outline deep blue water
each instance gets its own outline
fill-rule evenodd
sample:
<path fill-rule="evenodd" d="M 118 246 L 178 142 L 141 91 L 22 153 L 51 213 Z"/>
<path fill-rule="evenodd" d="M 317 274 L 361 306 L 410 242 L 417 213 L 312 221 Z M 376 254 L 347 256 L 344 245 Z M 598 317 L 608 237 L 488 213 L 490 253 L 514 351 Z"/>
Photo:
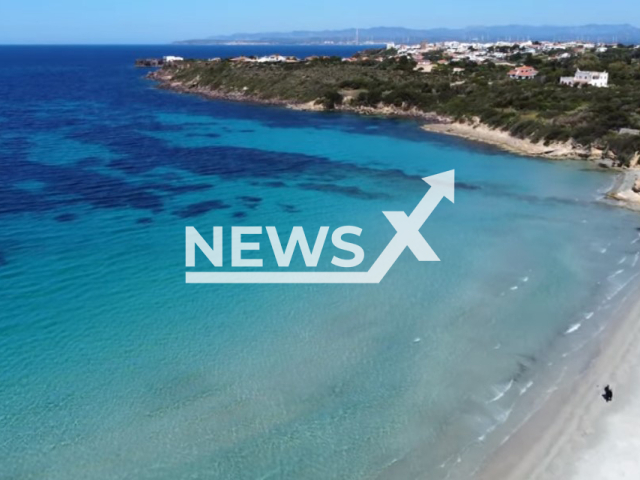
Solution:
<path fill-rule="evenodd" d="M 598 201 L 613 177 L 578 162 L 550 162 L 516 157 L 490 148 L 425 133 L 412 121 L 302 112 L 230 102 L 215 102 L 156 89 L 133 64 L 134 58 L 170 55 L 205 57 L 275 53 L 272 47 L 123 46 L 119 47 L 0 47 L 0 478 L 43 479 L 255 479 L 466 478 L 536 405 L 567 363 L 592 343 L 640 268 L 636 216 Z M 275 225 L 283 232 L 297 224 L 314 233 L 321 226 L 358 225 L 366 254 L 362 269 L 367 269 L 395 233 L 381 211 L 411 211 L 428 189 L 419 178 L 455 168 L 458 182 L 455 205 L 444 201 L 421 230 L 442 261 L 421 264 L 406 250 L 380 285 L 185 285 L 184 226 L 210 233 L 212 225 L 225 226 L 227 246 L 231 225 Z M 353 54 L 354 47 L 277 47 L 284 55 Z M 276 267 L 264 234 L 260 254 L 268 267 Z M 328 244 L 319 266 L 326 270 L 334 251 Z M 204 255 L 197 262 L 206 270 Z"/>

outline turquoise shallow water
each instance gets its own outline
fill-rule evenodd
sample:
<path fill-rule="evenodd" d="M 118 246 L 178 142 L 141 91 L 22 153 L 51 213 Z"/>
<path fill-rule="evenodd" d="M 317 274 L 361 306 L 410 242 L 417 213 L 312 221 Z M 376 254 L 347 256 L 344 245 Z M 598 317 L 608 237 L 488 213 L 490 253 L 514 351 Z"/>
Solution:
<path fill-rule="evenodd" d="M 516 157 L 487 148 L 422 132 L 414 122 L 288 111 L 274 108 L 209 101 L 156 90 L 130 65 L 135 57 L 167 54 L 130 47 L 19 49 L 0 48 L 0 283 L 0 477 L 38 479 L 182 479 L 193 478 L 254 479 L 467 478 L 535 404 L 563 366 L 597 335 L 620 297 L 625 296 L 640 267 L 637 216 L 597 201 L 613 177 L 576 162 L 549 162 Z M 442 262 L 419 263 L 407 249 L 379 285 L 185 285 L 184 226 L 208 233 L 213 225 L 275 225 L 282 231 L 300 224 L 310 233 L 322 226 L 361 226 L 366 270 L 395 233 L 381 211 L 411 211 L 428 189 L 420 177 L 456 169 L 456 204 L 442 202 L 421 230 Z M 264 234 L 261 254 L 266 266 L 276 266 Z M 334 251 L 327 245 L 318 268 L 327 269 Z"/>

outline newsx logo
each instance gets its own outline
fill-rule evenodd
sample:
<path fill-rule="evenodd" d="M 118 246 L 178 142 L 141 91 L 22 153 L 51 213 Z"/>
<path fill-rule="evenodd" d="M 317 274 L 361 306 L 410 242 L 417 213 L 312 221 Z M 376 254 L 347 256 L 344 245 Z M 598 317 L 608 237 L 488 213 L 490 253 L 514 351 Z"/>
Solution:
<path fill-rule="evenodd" d="M 293 228 L 285 250 L 283 248 L 276 227 L 267 225 L 266 230 L 278 267 L 285 268 L 289 266 L 297 245 L 299 245 L 306 267 L 317 267 L 330 228 L 325 226 L 320 228 L 312 250 L 310 248 L 303 227 L 297 226 Z M 194 227 L 186 227 L 187 251 L 187 267 L 195 267 L 195 247 L 198 247 L 215 267 L 223 267 L 222 255 L 223 249 L 223 227 L 217 226 L 213 228 L 213 248 L 209 245 Z M 243 235 L 260 235 L 264 232 L 262 227 L 235 227 L 230 228 L 232 233 L 232 252 L 231 267 L 263 267 L 263 259 L 250 259 L 242 258 L 242 251 L 260 250 L 260 243 L 243 241 Z M 360 265 L 364 258 L 364 251 L 359 245 L 347 242 L 341 237 L 347 234 L 360 235 L 362 230 L 358 227 L 350 226 L 345 226 L 335 229 L 330 239 L 335 247 L 353 253 L 353 258 L 349 260 L 342 259 L 334 256 L 331 263 L 339 267 L 350 268 Z"/>
<path fill-rule="evenodd" d="M 454 203 L 455 178 L 453 169 L 446 172 L 423 178 L 430 188 L 409 216 L 402 212 L 382 212 L 397 232 L 367 272 L 354 272 L 336 271 L 332 272 L 276 271 L 240 271 L 186 272 L 186 283 L 379 283 L 406 247 L 409 248 L 419 261 L 440 261 L 419 230 L 444 197 Z M 270 226 L 265 228 L 279 268 L 288 268 L 297 246 L 299 245 L 306 267 L 316 267 L 327 239 L 330 227 L 322 226 L 311 249 L 302 227 L 294 227 L 286 247 L 281 244 L 276 227 Z M 223 227 L 213 226 L 213 245 L 209 244 L 194 227 L 188 226 L 186 230 L 186 268 L 195 267 L 196 246 L 216 268 L 223 267 Z M 231 254 L 231 268 L 251 267 L 260 268 L 264 265 L 262 259 L 242 258 L 242 252 L 260 250 L 259 242 L 244 241 L 243 236 L 263 234 L 263 227 L 232 227 Z M 343 268 L 352 268 L 361 264 L 366 253 L 359 245 L 343 240 L 344 235 L 360 236 L 362 230 L 354 226 L 342 226 L 332 232 L 331 241 L 336 248 L 351 253 L 353 258 L 346 259 L 334 256 L 330 263 Z"/>

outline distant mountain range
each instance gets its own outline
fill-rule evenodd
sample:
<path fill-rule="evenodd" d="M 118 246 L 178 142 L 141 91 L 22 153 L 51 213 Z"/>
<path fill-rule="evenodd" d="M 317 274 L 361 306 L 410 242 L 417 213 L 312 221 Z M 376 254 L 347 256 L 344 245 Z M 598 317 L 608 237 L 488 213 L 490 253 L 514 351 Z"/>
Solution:
<path fill-rule="evenodd" d="M 477 41 L 481 42 L 538 40 L 559 41 L 580 40 L 594 42 L 619 43 L 640 43 L 640 29 L 628 24 L 618 25 L 601 25 L 593 24 L 580 26 L 533 26 L 517 25 L 495 26 L 473 26 L 460 29 L 437 28 L 420 30 L 397 27 L 379 27 L 359 29 L 355 28 L 340 30 L 246 33 L 214 36 L 203 39 L 184 40 L 173 43 L 180 44 L 266 43 L 271 44 L 318 44 L 330 42 L 346 44 L 383 43 L 391 42 L 402 43 L 415 43 L 423 41 L 435 42 L 448 41 Z"/>

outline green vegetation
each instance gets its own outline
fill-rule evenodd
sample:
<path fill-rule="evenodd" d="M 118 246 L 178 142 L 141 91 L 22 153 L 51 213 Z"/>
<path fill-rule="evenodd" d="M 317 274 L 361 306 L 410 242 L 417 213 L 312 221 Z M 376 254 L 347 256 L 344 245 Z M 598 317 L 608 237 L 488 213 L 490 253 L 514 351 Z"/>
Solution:
<path fill-rule="evenodd" d="M 640 151 L 640 136 L 618 134 L 620 128 L 640 129 L 640 49 L 620 46 L 601 53 L 589 53 L 560 60 L 512 52 L 509 62 L 533 66 L 540 72 L 536 79 L 519 81 L 507 78 L 508 66 L 489 63 L 453 62 L 448 65 L 436 65 L 431 73 L 415 71 L 416 62 L 406 57 L 394 57 L 383 51 L 367 51 L 357 55 L 357 61 L 343 62 L 338 58 L 327 58 L 295 63 L 264 64 L 223 61 L 216 62 L 192 61 L 164 67 L 162 72 L 184 85 L 215 90 L 221 92 L 241 92 L 256 99 L 301 102 L 317 102 L 329 110 L 341 105 L 374 107 L 390 105 L 403 109 L 413 108 L 449 116 L 457 120 L 479 119 L 490 126 L 509 130 L 515 136 L 539 142 L 566 141 L 571 139 L 582 146 L 591 146 L 615 153 L 621 163 L 628 162 L 635 152 Z M 582 87 L 576 88 L 558 85 L 560 76 L 573 76 L 576 68 L 610 72 L 609 88 Z M 434 60 L 442 57 L 437 52 L 429 55 Z M 453 72 L 456 67 L 465 71 Z"/>

